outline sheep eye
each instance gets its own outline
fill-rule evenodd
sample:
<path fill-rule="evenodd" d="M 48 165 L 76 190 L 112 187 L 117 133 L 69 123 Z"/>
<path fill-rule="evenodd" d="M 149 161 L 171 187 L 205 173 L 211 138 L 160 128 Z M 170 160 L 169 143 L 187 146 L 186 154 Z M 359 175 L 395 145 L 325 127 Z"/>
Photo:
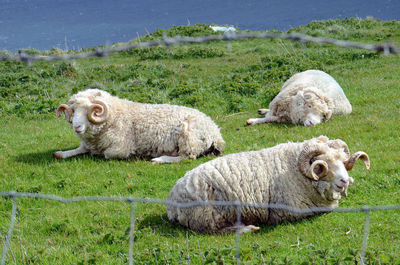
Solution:
<path fill-rule="evenodd" d="M 309 106 L 307 107 L 311 109 L 313 107 L 311 105 L 307 105 Z"/>

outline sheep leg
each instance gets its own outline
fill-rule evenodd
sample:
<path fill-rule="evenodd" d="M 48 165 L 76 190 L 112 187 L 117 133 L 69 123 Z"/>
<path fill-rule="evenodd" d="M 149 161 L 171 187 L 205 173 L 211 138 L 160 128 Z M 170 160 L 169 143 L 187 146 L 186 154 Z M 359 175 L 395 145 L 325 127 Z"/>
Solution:
<path fill-rule="evenodd" d="M 267 118 L 252 118 L 250 119 L 249 119 L 246 121 L 246 125 L 253 125 L 263 123 L 267 123 L 267 121 L 268 123 Z"/>
<path fill-rule="evenodd" d="M 181 161 L 184 159 L 180 156 L 169 156 L 163 155 L 165 156 L 159 156 L 161 157 L 154 158 L 151 160 L 153 164 L 173 163 L 176 163 Z"/>
<path fill-rule="evenodd" d="M 272 116 L 271 117 L 270 112 L 267 112 L 264 118 L 252 118 L 247 120 L 246 123 L 248 125 L 253 125 L 263 123 L 276 122 L 278 121 L 278 117 L 276 116 Z"/>
<path fill-rule="evenodd" d="M 53 156 L 58 159 L 63 159 L 67 158 L 81 154 L 88 153 L 89 151 L 82 142 L 81 145 L 77 148 L 72 150 L 64 151 L 58 151 L 53 153 Z"/>
<path fill-rule="evenodd" d="M 259 227 L 252 225 L 233 225 L 235 226 L 226 227 L 221 229 L 220 232 L 223 233 L 239 233 L 239 234 L 258 231 L 261 229 Z"/>

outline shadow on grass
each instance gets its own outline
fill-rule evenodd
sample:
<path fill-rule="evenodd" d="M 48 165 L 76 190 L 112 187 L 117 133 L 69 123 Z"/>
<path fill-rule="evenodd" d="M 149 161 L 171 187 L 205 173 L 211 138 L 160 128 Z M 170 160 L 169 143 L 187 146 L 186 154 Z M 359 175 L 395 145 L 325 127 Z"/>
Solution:
<path fill-rule="evenodd" d="M 171 237 L 175 237 L 178 235 L 186 234 L 187 230 L 188 231 L 193 234 L 199 234 L 183 226 L 178 223 L 173 223 L 169 221 L 166 213 L 159 215 L 152 214 L 147 216 L 142 220 L 138 221 L 135 225 L 135 229 L 141 230 L 144 229 L 150 229 L 161 236 Z M 258 224 L 260 230 L 254 233 L 261 234 L 267 234 L 273 231 L 279 227 L 290 226 L 307 222 L 314 222 L 319 215 L 315 215 L 301 220 L 291 222 L 287 222 L 280 224 L 276 225 Z M 222 233 L 221 233 L 215 235 L 225 235 L 227 234 Z"/>
<path fill-rule="evenodd" d="M 54 157 L 53 156 L 53 152 L 58 151 L 60 150 L 48 150 L 48 151 L 28 153 L 16 156 L 15 159 L 18 162 L 22 162 L 22 163 L 39 165 L 44 164 L 48 164 L 58 162 L 68 161 L 74 159 L 92 160 L 97 161 L 108 161 L 104 157 L 87 154 L 80 155 L 73 157 L 65 159 L 58 159 Z"/>
<path fill-rule="evenodd" d="M 183 226 L 178 223 L 173 223 L 168 220 L 167 214 L 160 215 L 151 215 L 147 216 L 142 220 L 136 223 L 136 230 L 151 229 L 155 233 L 165 237 L 169 237 L 186 236 L 186 233 L 189 232 L 189 236 L 191 234 L 195 235 L 200 233 L 195 232 Z M 275 230 L 276 226 L 262 225 L 260 231 L 256 233 L 265 234 Z M 207 234 L 209 235 L 226 236 L 226 233 L 217 233 L 215 234 Z"/>
<path fill-rule="evenodd" d="M 53 152 L 60 151 L 59 150 L 51 150 L 40 152 L 33 152 L 20 155 L 15 157 L 15 161 L 24 163 L 29 164 L 33 164 L 37 165 L 46 164 L 57 162 L 65 162 L 78 159 L 79 160 L 88 160 L 97 162 L 106 161 L 127 161 L 131 162 L 142 161 L 149 161 L 151 158 L 132 157 L 125 159 L 106 159 L 103 155 L 82 154 L 72 157 L 64 159 L 58 159 L 53 156 Z M 72 146 L 70 149 L 63 149 L 63 151 L 74 149 Z"/>
<path fill-rule="evenodd" d="M 15 159 L 18 162 L 20 162 L 28 164 L 45 164 L 52 163 L 57 161 L 57 159 L 53 157 L 52 153 L 54 152 L 49 150 L 47 151 L 39 152 L 35 152 L 23 154 L 16 156 Z"/>
<path fill-rule="evenodd" d="M 179 234 L 185 233 L 186 229 L 182 226 L 176 223 L 173 223 L 169 221 L 166 213 L 162 214 L 154 214 L 148 215 L 143 219 L 135 223 L 135 230 L 143 230 L 150 229 L 161 236 L 170 237 L 175 237 Z"/>

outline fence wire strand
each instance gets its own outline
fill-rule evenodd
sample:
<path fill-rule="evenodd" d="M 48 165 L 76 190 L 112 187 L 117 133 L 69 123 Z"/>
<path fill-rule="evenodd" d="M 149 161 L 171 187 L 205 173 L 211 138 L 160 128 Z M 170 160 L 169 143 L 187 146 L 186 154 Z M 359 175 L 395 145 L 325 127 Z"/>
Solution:
<path fill-rule="evenodd" d="M 345 47 L 369 50 L 384 53 L 385 55 L 392 54 L 398 54 L 400 49 L 389 42 L 378 44 L 367 44 L 329 38 L 316 37 L 295 33 L 285 34 L 287 33 L 273 33 L 269 32 L 257 33 L 247 33 L 225 32 L 227 33 L 216 35 L 211 35 L 199 37 L 191 37 L 177 36 L 172 38 L 165 36 L 160 40 L 156 40 L 143 42 L 139 42 L 123 45 L 116 45 L 104 48 L 98 48 L 93 51 L 74 54 L 68 54 L 51 56 L 37 55 L 30 55 L 22 51 L 18 54 L 0 53 L 0 61 L 19 61 L 31 64 L 36 61 L 47 61 L 72 60 L 96 57 L 105 57 L 117 52 L 126 51 L 139 48 L 148 48 L 158 46 L 162 46 L 166 47 L 197 43 L 202 43 L 214 41 L 224 41 L 228 42 L 236 40 L 255 39 L 282 39 L 296 41 L 302 43 L 308 43 L 310 42 L 322 44 L 330 44 Z"/>
<path fill-rule="evenodd" d="M 236 220 L 237 218 L 236 226 L 237 226 L 236 230 L 235 241 L 235 249 L 236 251 L 235 256 L 237 264 L 238 265 L 240 265 L 240 228 L 242 224 L 241 215 L 242 209 L 240 203 L 241 202 L 236 202 L 237 207 L 237 215 Z"/>
<path fill-rule="evenodd" d="M 8 232 L 4 241 L 2 256 L 0 265 L 5 265 L 7 254 L 8 248 L 10 244 L 13 230 L 16 217 L 17 204 L 17 200 L 15 196 L 12 195 L 12 191 L 10 194 L 10 196 L 12 199 L 12 203 L 11 218 Z"/>
<path fill-rule="evenodd" d="M 133 253 L 134 237 L 134 233 L 135 215 L 135 205 L 133 201 L 132 201 L 130 205 L 131 209 L 130 210 L 130 219 L 129 238 L 129 251 L 128 255 L 129 265 L 133 265 L 134 264 L 133 257 Z"/>
<path fill-rule="evenodd" d="M 367 247 L 369 231 L 370 217 L 370 212 L 367 206 L 366 207 L 365 205 L 364 210 L 366 213 L 364 225 L 364 230 L 362 246 L 361 253 L 360 261 L 361 265 L 365 265 L 365 256 Z"/>
<path fill-rule="evenodd" d="M 12 199 L 11 219 L 7 236 L 4 241 L 1 264 L 0 265 L 4 265 L 6 258 L 8 249 L 12 235 L 14 224 L 16 218 L 17 204 L 17 198 L 32 198 L 52 200 L 63 203 L 71 203 L 87 201 L 117 201 L 130 203 L 130 217 L 129 246 L 128 261 L 130 265 L 134 264 L 133 254 L 134 238 L 135 210 L 135 203 L 151 203 L 169 205 L 180 208 L 185 208 L 199 206 L 232 206 L 237 208 L 237 226 L 235 238 L 235 256 L 237 264 L 241 264 L 240 255 L 240 228 L 242 225 L 241 217 L 242 207 L 254 207 L 270 209 L 277 209 L 289 211 L 296 213 L 312 213 L 335 212 L 349 213 L 362 212 L 366 213 L 360 257 L 361 264 L 364 264 L 365 257 L 369 232 L 370 216 L 370 211 L 400 210 L 400 205 L 372 206 L 364 206 L 357 208 L 337 208 L 333 209 L 324 207 L 318 207 L 303 209 L 295 208 L 287 205 L 277 204 L 255 203 L 250 203 L 235 201 L 199 201 L 183 203 L 175 202 L 166 200 L 146 198 L 122 197 L 106 197 L 96 196 L 65 198 L 49 194 L 11 192 L 0 192 L 0 197 L 7 197 Z"/>

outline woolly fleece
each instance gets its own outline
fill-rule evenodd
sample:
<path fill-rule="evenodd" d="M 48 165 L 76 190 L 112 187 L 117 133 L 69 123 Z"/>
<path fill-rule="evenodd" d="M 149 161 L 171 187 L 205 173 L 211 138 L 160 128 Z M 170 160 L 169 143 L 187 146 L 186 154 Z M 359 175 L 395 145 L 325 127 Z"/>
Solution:
<path fill-rule="evenodd" d="M 164 104 L 145 104 L 130 101 L 113 96 L 104 91 L 96 89 L 91 89 L 77 93 L 72 96 L 67 104 L 73 107 L 75 103 L 88 108 L 93 100 L 100 99 L 108 105 L 109 111 L 109 117 L 107 121 L 98 125 L 90 123 L 84 135 L 78 135 L 91 154 L 103 154 L 107 158 L 126 158 L 134 156 L 148 158 L 158 157 L 164 155 L 178 155 L 185 159 L 194 159 L 201 155 L 211 152 L 218 154 L 223 152 L 225 144 L 218 127 L 208 116 L 197 110 L 188 107 Z"/>
<path fill-rule="evenodd" d="M 336 208 L 342 195 L 332 189 L 329 177 L 318 181 L 314 181 L 304 176 L 298 169 L 298 158 L 303 149 L 307 148 L 311 145 L 318 145 L 325 152 L 317 159 L 337 159 L 345 161 L 350 157 L 343 150 L 329 147 L 327 143 L 336 141 L 328 141 L 327 137 L 322 136 L 299 143 L 284 143 L 271 148 L 254 151 L 232 154 L 217 158 L 201 165 L 185 174 L 185 176 L 178 180 L 168 196 L 168 200 L 181 203 L 199 201 L 239 201 L 249 203 L 263 203 L 282 204 L 298 208 L 323 207 Z M 170 221 L 176 222 L 198 232 L 218 232 L 235 225 L 237 217 L 236 208 L 227 206 L 200 206 L 185 208 L 178 208 L 168 204 L 166 210 Z M 243 224 L 247 225 L 268 224 L 275 224 L 302 219 L 315 213 L 300 214 L 276 209 L 267 209 L 252 207 L 242 207 L 241 215 Z"/>

